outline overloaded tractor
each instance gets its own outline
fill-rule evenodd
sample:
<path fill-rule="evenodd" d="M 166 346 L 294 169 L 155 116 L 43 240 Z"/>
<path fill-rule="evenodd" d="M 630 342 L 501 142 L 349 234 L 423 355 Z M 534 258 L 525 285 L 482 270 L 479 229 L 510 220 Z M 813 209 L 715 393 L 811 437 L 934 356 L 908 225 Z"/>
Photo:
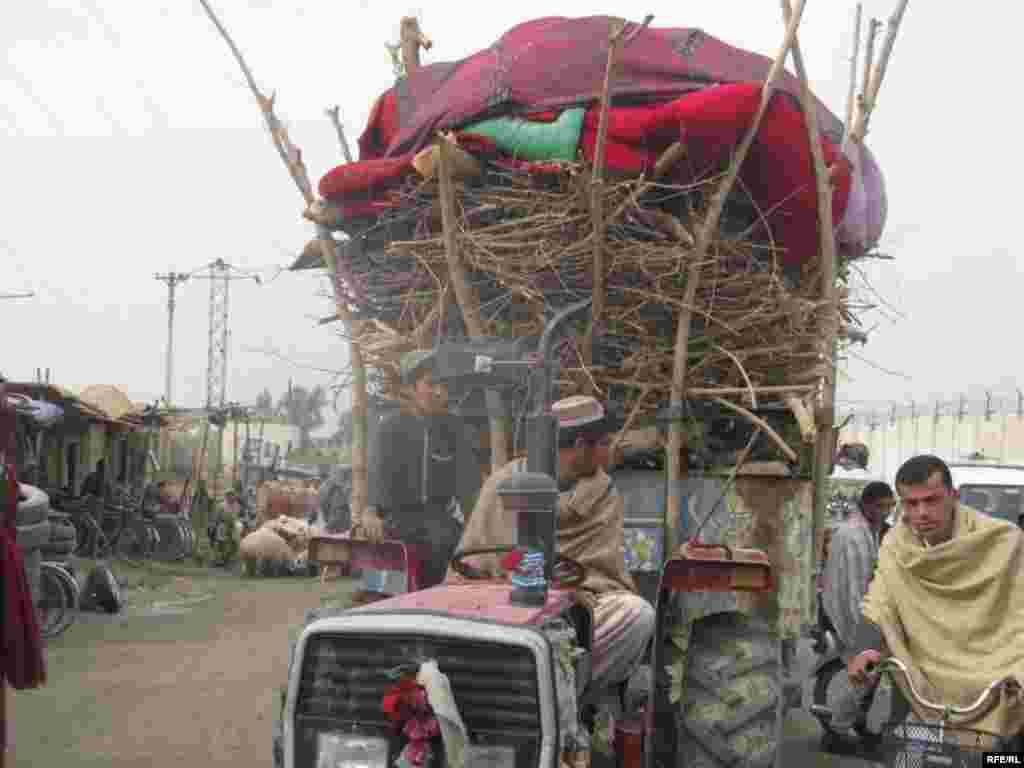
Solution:
<path fill-rule="evenodd" d="M 558 366 L 551 341 L 560 323 L 589 306 L 586 300 L 555 316 L 534 349 L 504 339 L 441 344 L 435 348 L 434 375 L 457 389 L 499 389 L 529 383 L 525 470 L 506 476 L 497 490 L 502 505 L 515 516 L 515 539 L 509 547 L 457 550 L 451 562 L 456 579 L 420 590 L 416 551 L 399 540 L 370 541 L 328 534 L 313 541 L 310 556 L 324 566 L 351 568 L 374 598 L 344 610 L 315 612 L 295 641 L 275 739 L 275 763 L 290 768 L 383 768 L 396 765 L 556 768 L 563 765 L 688 766 L 773 765 L 787 708 L 794 702 L 790 673 L 796 639 L 812 617 L 812 487 L 806 454 L 798 466 L 781 462 L 757 441 L 749 461 L 707 473 L 689 472 L 681 488 L 682 509 L 671 512 L 663 469 L 625 468 L 612 474 L 625 503 L 624 556 L 638 590 L 654 609 L 654 631 L 642 660 L 625 681 L 603 686 L 593 675 L 594 611 L 575 588 L 586 576 L 585 567 L 558 552 L 556 524 L 558 497 L 558 421 L 552 410 Z M 753 432 L 746 425 L 712 413 L 705 428 L 722 436 L 722 445 L 744 446 Z M 786 410 L 761 409 L 758 416 L 777 426 L 790 417 Z M 479 563 L 488 557 L 500 559 L 508 568 L 482 571 Z"/>

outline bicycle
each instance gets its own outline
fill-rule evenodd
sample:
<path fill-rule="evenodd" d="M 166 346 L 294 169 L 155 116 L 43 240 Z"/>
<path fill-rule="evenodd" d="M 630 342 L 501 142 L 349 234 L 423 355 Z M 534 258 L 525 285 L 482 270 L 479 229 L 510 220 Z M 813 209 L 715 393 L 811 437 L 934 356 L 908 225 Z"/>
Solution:
<path fill-rule="evenodd" d="M 41 636 L 45 639 L 51 639 L 60 635 L 73 624 L 79 606 L 80 590 L 77 582 L 62 563 L 43 561 L 40 567 L 41 601 L 37 609 Z"/>
<path fill-rule="evenodd" d="M 126 493 L 120 500 L 120 504 L 135 511 L 126 524 L 116 542 L 116 551 L 118 556 L 124 559 L 134 560 L 153 557 L 157 551 L 161 540 L 160 534 L 150 515 L 145 496 L 133 496 Z"/>
<path fill-rule="evenodd" d="M 871 665 L 868 670 L 892 677 L 898 672 L 902 674 L 906 683 L 906 690 L 919 708 L 936 713 L 937 721 L 890 723 L 883 728 L 879 751 L 885 765 L 896 768 L 981 768 L 984 752 L 1020 750 L 1024 746 L 1024 733 L 1009 738 L 993 733 L 965 727 L 961 724 L 973 722 L 989 712 L 999 700 L 999 695 L 1020 692 L 1020 687 L 1015 677 L 1007 676 L 993 682 L 970 704 L 963 706 L 931 701 L 918 691 L 905 663 L 896 657 L 888 657 L 876 665 Z"/>
<path fill-rule="evenodd" d="M 127 516 L 123 510 L 113 515 L 106 514 L 106 505 L 101 498 L 89 495 L 77 498 L 63 493 L 51 494 L 51 505 L 70 516 L 70 520 L 76 531 L 76 546 L 74 552 L 76 556 L 94 559 L 103 559 L 114 553 L 116 541 L 126 524 Z"/>

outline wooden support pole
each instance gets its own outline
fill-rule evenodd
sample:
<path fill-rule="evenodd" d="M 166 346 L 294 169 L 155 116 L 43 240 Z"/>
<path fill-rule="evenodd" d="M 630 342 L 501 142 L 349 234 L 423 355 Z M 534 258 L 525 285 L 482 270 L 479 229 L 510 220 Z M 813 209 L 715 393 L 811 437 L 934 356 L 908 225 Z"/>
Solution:
<path fill-rule="evenodd" d="M 877 63 L 872 67 L 862 83 L 862 94 L 857 103 L 853 129 L 849 133 L 849 140 L 855 143 L 862 143 L 867 134 L 871 115 L 877 104 L 877 100 L 894 48 L 899 29 L 909 0 L 899 0 L 897 7 L 888 20 L 886 34 Z M 873 21 L 873 26 L 869 28 L 869 43 L 871 43 L 878 23 Z M 868 72 L 868 65 L 864 68 Z"/>
<path fill-rule="evenodd" d="M 678 523 L 682 492 L 684 437 L 681 416 L 686 388 L 687 360 L 692 312 L 700 277 L 699 265 L 706 260 L 708 248 L 717 229 L 719 220 L 729 193 L 738 176 L 740 168 L 752 144 L 775 89 L 776 82 L 783 70 L 788 53 L 793 43 L 804 10 L 805 0 L 797 0 L 796 9 L 788 25 L 779 51 L 766 77 L 759 108 L 725 175 L 713 195 L 707 212 L 697 234 L 693 257 L 687 275 L 685 293 L 677 323 L 670 403 L 671 418 L 667 445 L 668 473 L 667 525 L 669 536 L 674 538 Z"/>
<path fill-rule="evenodd" d="M 582 348 L 584 366 L 590 366 L 593 361 L 593 339 L 604 312 L 606 298 L 604 246 L 606 224 L 604 208 L 604 172 L 606 141 L 616 59 L 624 46 L 649 24 L 654 16 L 648 15 L 642 24 L 626 37 L 627 21 L 613 18 L 610 30 L 605 74 L 600 99 L 600 111 L 591 178 L 590 209 L 593 234 L 592 249 L 592 295 L 591 320 Z M 594 379 L 590 378 L 587 387 L 591 394 L 596 395 Z"/>
<path fill-rule="evenodd" d="M 402 18 L 400 26 L 400 43 L 402 59 L 406 77 L 410 76 L 421 68 L 420 55 L 420 47 L 429 50 L 432 46 L 432 41 L 420 30 L 419 21 L 414 15 Z"/>
<path fill-rule="evenodd" d="M 345 325 L 350 339 L 349 348 L 353 376 L 352 395 L 353 439 L 352 453 L 353 487 L 351 504 L 353 525 L 358 523 L 368 498 L 368 460 L 367 387 L 366 372 L 358 342 L 358 333 L 348 305 L 344 282 L 339 280 L 337 273 L 341 265 L 336 243 L 326 227 L 318 225 L 317 229 L 324 266 L 331 276 L 337 313 Z M 292 143 L 287 131 L 274 112 L 274 96 L 267 97 L 260 91 L 243 56 L 207 0 L 199 0 L 202 6 L 233 54 L 262 113 L 274 146 L 308 207 L 312 206 L 316 201 L 300 150 Z"/>
<path fill-rule="evenodd" d="M 442 222 L 446 256 L 451 284 L 471 338 L 482 338 L 487 335 L 480 314 L 478 298 L 470 286 L 458 248 L 457 231 L 457 217 L 450 142 L 446 137 L 440 135 L 438 143 L 438 169 Z M 496 471 L 509 462 L 509 443 L 500 394 L 488 391 L 485 395 L 490 416 L 492 470 Z"/>
<path fill-rule="evenodd" d="M 850 62 L 850 74 L 848 87 L 846 111 L 844 125 L 844 138 L 851 132 L 853 119 L 857 84 L 857 71 L 860 49 L 860 40 L 862 24 L 862 3 L 858 2 L 856 7 L 852 47 Z"/>
<path fill-rule="evenodd" d="M 350 149 L 345 132 L 340 120 L 340 107 L 336 105 L 325 111 L 335 129 L 343 155 L 347 163 L 353 163 L 353 156 Z"/>

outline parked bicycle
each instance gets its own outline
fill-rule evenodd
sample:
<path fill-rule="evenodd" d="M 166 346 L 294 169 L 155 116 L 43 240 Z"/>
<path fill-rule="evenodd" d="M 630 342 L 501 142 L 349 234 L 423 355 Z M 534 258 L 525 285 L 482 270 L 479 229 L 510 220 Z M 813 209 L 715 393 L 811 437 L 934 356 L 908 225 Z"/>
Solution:
<path fill-rule="evenodd" d="M 40 568 L 41 598 L 37 611 L 42 638 L 51 639 L 59 636 L 73 624 L 80 604 L 80 587 L 67 565 L 61 562 L 43 561 Z"/>

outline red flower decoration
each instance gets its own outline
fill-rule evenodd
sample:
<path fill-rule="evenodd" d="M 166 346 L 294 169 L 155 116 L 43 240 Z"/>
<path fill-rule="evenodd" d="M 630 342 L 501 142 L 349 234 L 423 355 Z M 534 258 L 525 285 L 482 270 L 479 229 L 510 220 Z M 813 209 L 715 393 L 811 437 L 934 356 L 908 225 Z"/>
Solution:
<path fill-rule="evenodd" d="M 399 683 L 386 693 L 383 700 L 383 707 L 384 711 L 392 722 L 398 724 L 408 719 L 413 709 L 417 708 L 422 690 L 413 676 L 405 676 L 400 679 Z"/>
<path fill-rule="evenodd" d="M 507 571 L 513 571 L 517 569 L 522 560 L 525 555 L 525 551 L 521 549 L 516 549 L 503 556 L 500 562 L 503 569 Z"/>

